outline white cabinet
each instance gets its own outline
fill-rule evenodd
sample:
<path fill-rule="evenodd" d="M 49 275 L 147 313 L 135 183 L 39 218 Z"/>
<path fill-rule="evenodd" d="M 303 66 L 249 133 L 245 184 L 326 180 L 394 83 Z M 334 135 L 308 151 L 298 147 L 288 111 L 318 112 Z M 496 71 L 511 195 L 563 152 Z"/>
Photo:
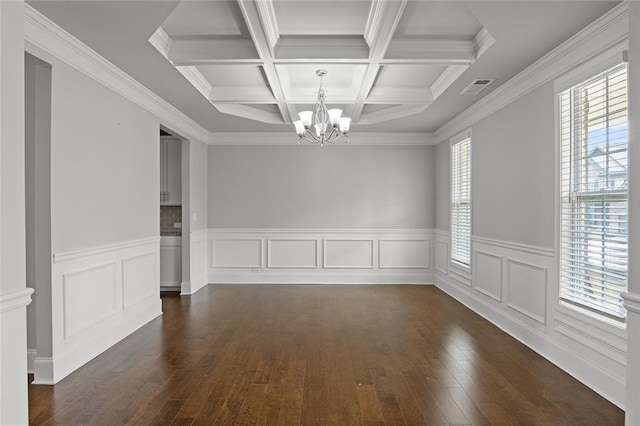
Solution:
<path fill-rule="evenodd" d="M 181 285 L 182 277 L 182 237 L 177 237 L 173 236 L 167 237 L 161 237 L 160 250 L 160 282 L 161 287 L 178 287 Z"/>
<path fill-rule="evenodd" d="M 182 143 L 179 139 L 172 137 L 161 137 L 160 142 L 160 205 L 182 205 L 181 182 L 181 147 Z"/>

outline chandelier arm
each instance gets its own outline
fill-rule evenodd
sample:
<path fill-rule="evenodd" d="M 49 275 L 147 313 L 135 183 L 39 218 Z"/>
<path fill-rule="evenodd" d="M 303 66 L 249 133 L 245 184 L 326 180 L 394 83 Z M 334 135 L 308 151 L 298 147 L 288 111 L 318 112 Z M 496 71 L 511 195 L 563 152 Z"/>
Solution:
<path fill-rule="evenodd" d="M 307 130 L 306 130 L 303 136 L 300 136 L 299 139 L 301 139 L 303 138 L 309 142 L 313 144 L 317 144 L 321 142 L 321 140 L 317 138 L 316 137 L 311 131 Z M 311 136 L 311 139 L 308 137 Z"/>
<path fill-rule="evenodd" d="M 332 127 L 331 131 L 327 137 L 326 140 L 328 143 L 332 143 L 340 138 L 340 136 L 336 136 L 336 135 L 338 131 L 336 127 Z"/>
<path fill-rule="evenodd" d="M 330 141 L 328 140 L 329 143 L 332 143 L 342 139 L 342 138 L 346 138 L 348 143 L 350 139 L 348 135 L 346 132 L 340 132 L 338 128 L 334 127 L 330 135 L 330 138 L 333 137 Z"/>

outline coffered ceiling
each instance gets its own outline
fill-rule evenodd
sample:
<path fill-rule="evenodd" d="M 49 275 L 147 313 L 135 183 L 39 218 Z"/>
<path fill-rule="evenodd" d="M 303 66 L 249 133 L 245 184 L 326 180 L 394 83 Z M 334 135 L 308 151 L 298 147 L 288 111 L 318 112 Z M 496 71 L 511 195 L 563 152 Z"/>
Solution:
<path fill-rule="evenodd" d="M 210 131 L 214 132 L 291 131 L 298 112 L 312 107 L 318 88 L 317 68 L 329 70 L 324 82 L 329 106 L 341 108 L 353 119 L 352 131 L 432 132 L 613 7 L 618 1 L 457 1 L 395 0 L 256 0 L 108 1 L 28 1 L 32 6 Z M 463 89 L 477 78 L 496 80 L 478 95 L 461 94 Z"/>
<path fill-rule="evenodd" d="M 329 71 L 324 82 L 331 104 L 343 109 L 356 125 L 375 124 L 417 114 L 425 110 L 496 41 L 489 32 L 461 3 L 413 3 L 408 7 L 408 1 L 361 0 L 357 1 L 312 1 L 298 2 L 271 0 L 240 0 L 210 2 L 182 1 L 149 40 L 159 51 L 220 112 L 270 124 L 291 123 L 297 119 L 297 114 L 314 103 L 319 83 L 315 70 L 322 69 Z"/>

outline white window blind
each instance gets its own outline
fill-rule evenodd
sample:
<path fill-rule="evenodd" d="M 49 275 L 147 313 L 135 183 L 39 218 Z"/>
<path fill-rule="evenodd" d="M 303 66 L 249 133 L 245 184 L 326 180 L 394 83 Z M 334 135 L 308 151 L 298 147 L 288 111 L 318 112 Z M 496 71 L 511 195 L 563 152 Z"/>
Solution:
<path fill-rule="evenodd" d="M 622 304 L 621 293 L 627 289 L 627 254 L 628 228 L 627 203 L 628 131 L 627 108 L 627 64 L 621 64 L 565 91 L 560 94 L 561 132 L 561 281 L 560 296 L 561 300 L 618 320 L 624 320 L 626 314 Z"/>
<path fill-rule="evenodd" d="M 470 265 L 471 211 L 471 139 L 468 138 L 451 145 L 451 257 L 452 261 L 468 266 Z"/>

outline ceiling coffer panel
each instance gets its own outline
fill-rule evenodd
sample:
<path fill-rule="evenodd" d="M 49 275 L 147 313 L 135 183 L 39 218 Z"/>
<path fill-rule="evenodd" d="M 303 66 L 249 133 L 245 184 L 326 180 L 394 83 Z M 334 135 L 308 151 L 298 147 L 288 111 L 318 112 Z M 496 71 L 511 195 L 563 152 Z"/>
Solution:
<path fill-rule="evenodd" d="M 197 69 L 208 82 L 212 88 L 209 98 L 213 103 L 240 103 L 271 104 L 275 103 L 275 99 L 266 80 L 262 66 L 247 64 L 238 64 L 234 65 L 228 64 L 218 65 L 206 65 L 196 66 Z"/>

